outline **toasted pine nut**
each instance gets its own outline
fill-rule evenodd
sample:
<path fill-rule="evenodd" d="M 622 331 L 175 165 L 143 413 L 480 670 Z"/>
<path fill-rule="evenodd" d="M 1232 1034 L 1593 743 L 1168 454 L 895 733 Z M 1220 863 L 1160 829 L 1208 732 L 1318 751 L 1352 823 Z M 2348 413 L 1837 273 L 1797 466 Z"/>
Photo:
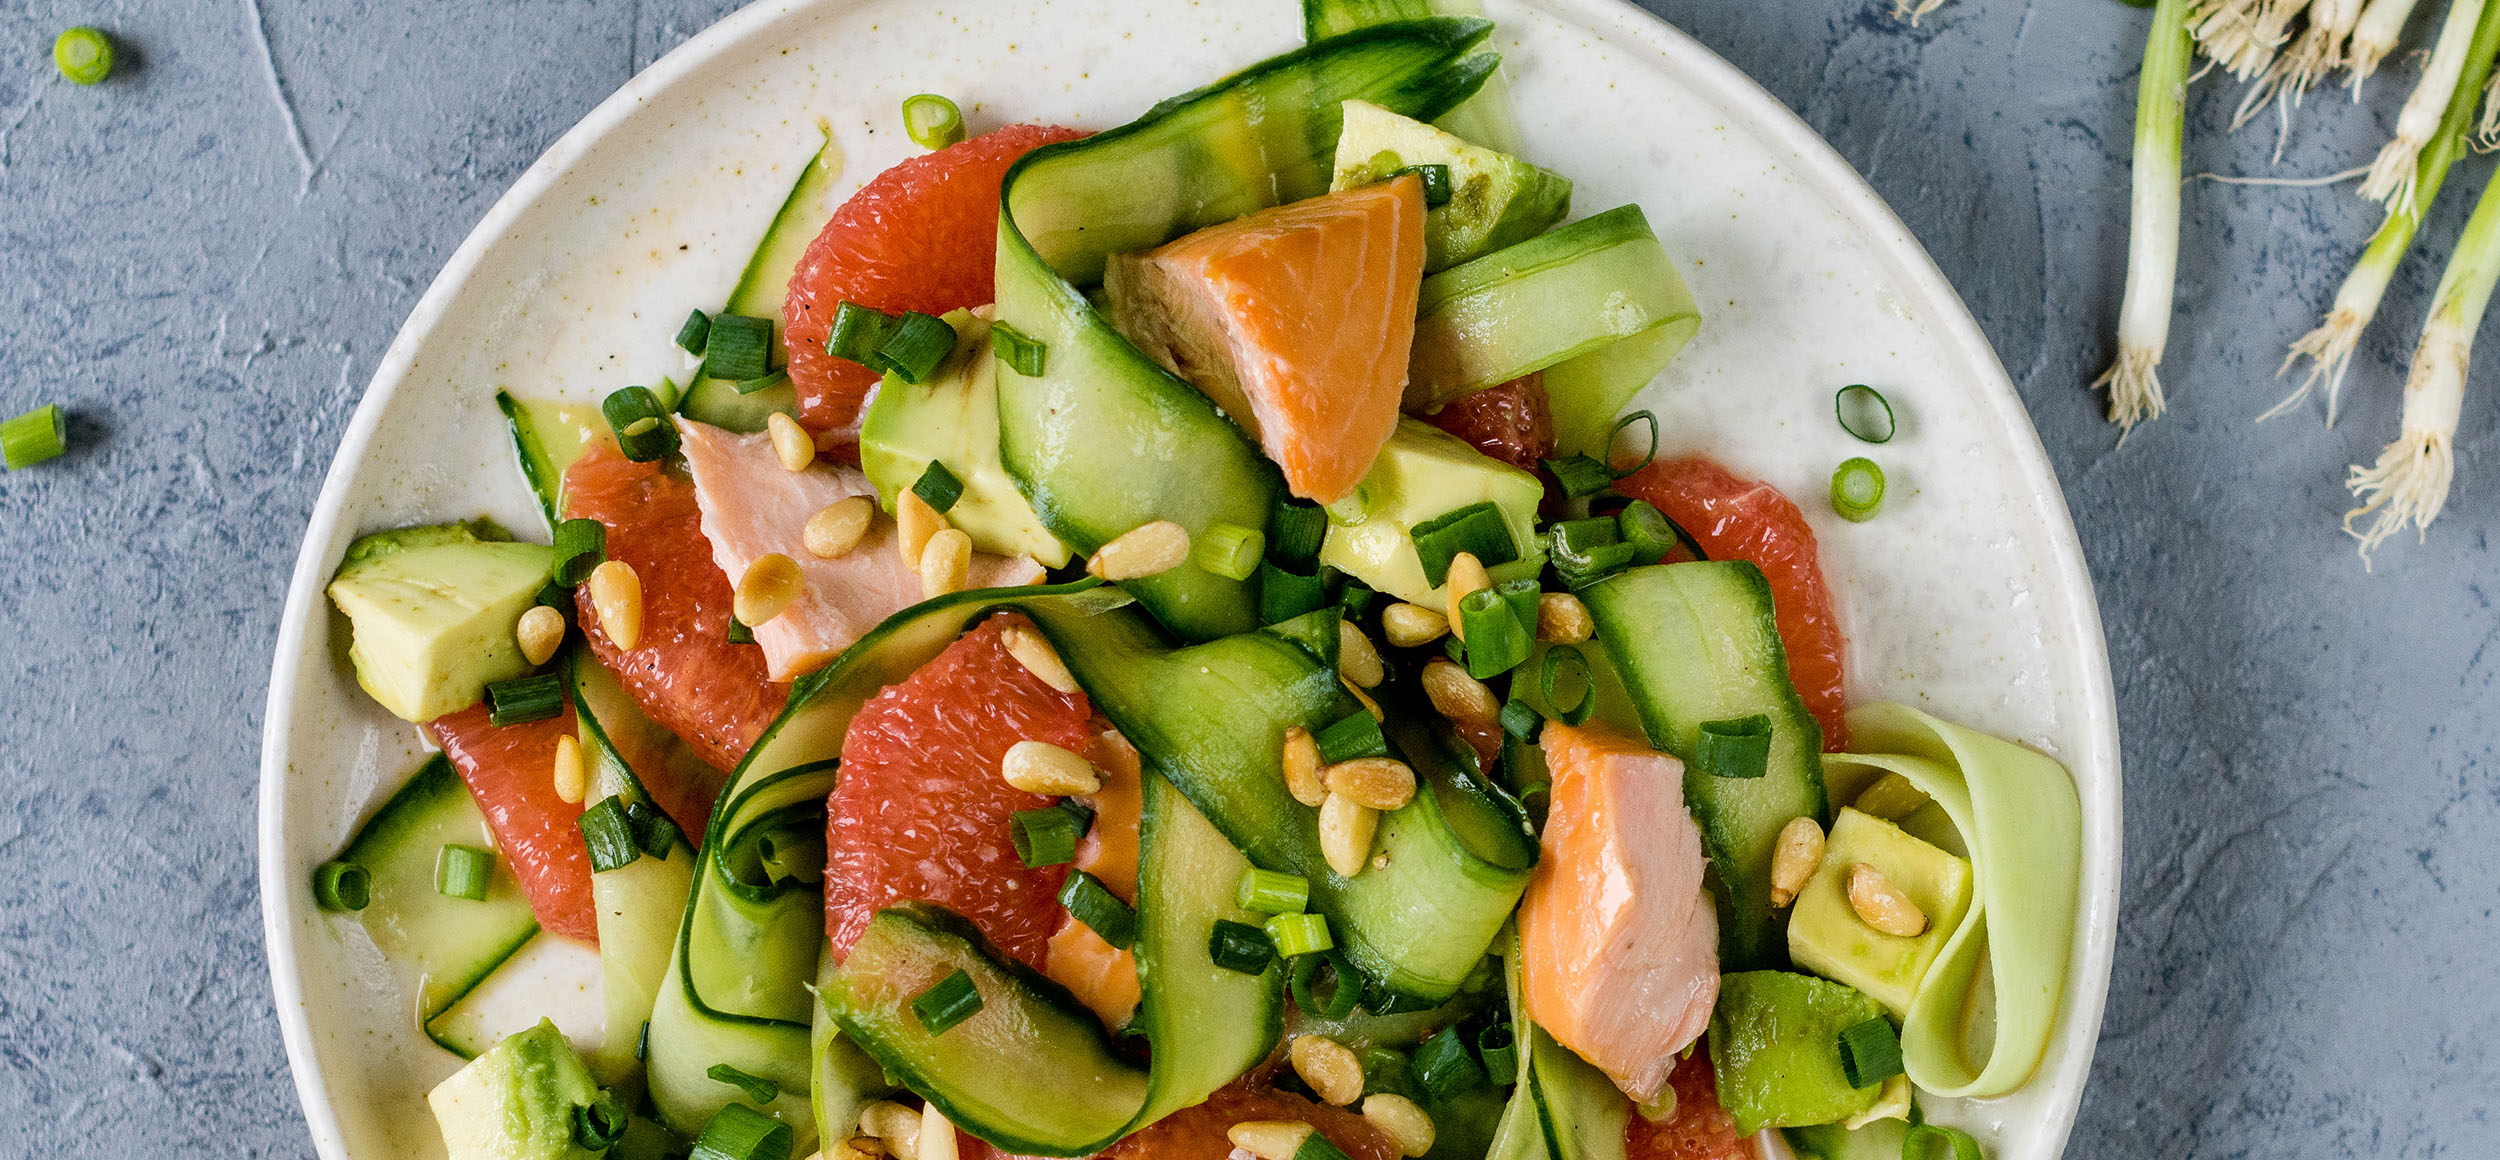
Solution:
<path fill-rule="evenodd" d="M 1353 878 L 1365 868 L 1378 825 L 1378 812 L 1345 796 L 1331 793 L 1323 802 L 1319 809 L 1318 832 L 1323 854 L 1331 869 L 1344 878 Z"/>
<path fill-rule="evenodd" d="M 1296 1037 L 1290 1045 L 1289 1054 L 1295 1072 L 1326 1103 L 1340 1106 L 1349 1105 L 1361 1098 L 1364 1079 L 1360 1061 L 1350 1048 L 1324 1035 L 1308 1034 Z"/>
<path fill-rule="evenodd" d="M 971 543 L 967 533 L 949 526 L 935 533 L 926 545 L 919 563 L 919 570 L 924 598 L 932 598 L 963 590 L 967 582 L 971 557 Z"/>
<path fill-rule="evenodd" d="M 897 497 L 895 508 L 897 527 L 897 548 L 904 563 L 917 571 L 930 538 L 949 525 L 944 516 L 913 491 L 906 490 Z"/>
<path fill-rule="evenodd" d="M 810 554 L 822 560 L 843 557 L 856 548 L 872 525 L 876 515 L 875 501 L 865 494 L 846 498 L 828 505 L 810 517 L 803 529 L 803 544 Z"/>
<path fill-rule="evenodd" d="M 1364 708 L 1377 721 L 1385 721 L 1385 713 L 1376 700 L 1362 688 L 1344 680 L 1341 675 L 1340 683 Z"/>
<path fill-rule="evenodd" d="M 861 1111 L 860 1124 L 861 1134 L 878 1139 L 886 1152 L 902 1160 L 918 1160 L 918 1138 L 921 1128 L 921 1113 L 894 1101 L 880 1100 L 869 1104 Z"/>
<path fill-rule="evenodd" d="M 1444 658 L 1436 658 L 1427 664 L 1419 680 L 1435 710 L 1450 720 L 1465 723 L 1497 720 L 1500 710 L 1498 701 L 1487 685 L 1469 675 L 1463 667 Z"/>
<path fill-rule="evenodd" d="M 733 614 L 739 622 L 752 628 L 767 623 L 782 614 L 801 593 L 804 580 L 795 561 L 785 554 L 773 553 L 758 558 L 751 563 L 739 581 L 733 595 Z"/>
<path fill-rule="evenodd" d="M 1308 730 L 1299 725 L 1287 728 L 1284 736 L 1282 762 L 1283 779 L 1292 797 L 1303 805 L 1317 807 L 1325 800 L 1328 793 L 1321 774 L 1321 758 L 1315 739 Z"/>
<path fill-rule="evenodd" d="M 955 1128 L 936 1104 L 930 1103 L 922 1111 L 920 1129 L 917 1135 L 917 1160 L 959 1160 L 958 1138 Z"/>
<path fill-rule="evenodd" d="M 1915 937 L 1925 931 L 1929 920 L 1922 910 L 1872 865 L 1860 863 L 1851 866 L 1846 877 L 1846 894 L 1852 908 L 1867 925 L 1880 932 L 1901 937 Z"/>
<path fill-rule="evenodd" d="M 882 1160 L 886 1153 L 881 1141 L 874 1137 L 865 1135 L 854 1135 L 829 1143 L 818 1155 L 817 1160 Z"/>
<path fill-rule="evenodd" d="M 1403 648 L 1418 647 L 1438 639 L 1449 631 L 1449 620 L 1440 612 L 1417 604 L 1398 602 L 1383 609 L 1382 620 L 1385 637 L 1392 646 Z"/>
<path fill-rule="evenodd" d="M 566 625 L 563 615 L 557 609 L 544 605 L 535 605 L 521 615 L 516 626 L 516 641 L 525 659 L 533 666 L 544 664 L 551 659 L 562 644 L 566 634 Z"/>
<path fill-rule="evenodd" d="M 1543 642 L 1570 644 L 1582 643 L 1590 639 L 1594 631 L 1593 620 L 1586 606 L 1577 596 L 1564 592 L 1547 592 L 1539 594 L 1536 639 Z"/>
<path fill-rule="evenodd" d="M 1930 800 L 1927 794 L 1899 773 L 1886 773 L 1859 793 L 1851 807 L 1863 813 L 1889 821 L 1897 821 L 1923 806 Z"/>
<path fill-rule="evenodd" d="M 586 792 L 586 778 L 582 752 L 575 737 L 568 733 L 558 735 L 552 765 L 552 782 L 558 797 L 567 804 L 576 804 L 582 801 Z"/>
<path fill-rule="evenodd" d="M 1352 622 L 1340 619 L 1339 624 L 1340 647 L 1338 669 L 1347 682 L 1365 689 L 1376 688 L 1385 678 L 1385 668 L 1381 656 L 1366 634 Z"/>
<path fill-rule="evenodd" d="M 1154 521 L 1140 525 L 1102 545 L 1088 561 L 1087 572 L 1102 579 L 1116 581 L 1152 576 L 1178 566 L 1188 558 L 1191 545 L 1190 535 L 1181 525 L 1168 521 Z"/>
<path fill-rule="evenodd" d="M 1825 835 L 1818 823 L 1811 816 L 1799 816 L 1788 822 L 1778 834 L 1772 870 L 1771 902 L 1774 908 L 1788 906 L 1811 877 L 1821 860 L 1825 844 Z"/>
<path fill-rule="evenodd" d="M 1404 1157 L 1421 1157 L 1430 1151 L 1436 1138 L 1435 1126 L 1428 1113 L 1408 1097 L 1380 1091 L 1364 1098 L 1361 1110 L 1366 1119 L 1387 1136 Z"/>
<path fill-rule="evenodd" d="M 621 649 L 630 651 L 638 645 L 643 621 L 643 599 L 639 576 L 630 564 L 618 559 L 608 559 L 596 567 L 587 582 L 591 592 L 593 607 L 602 631 Z"/>
<path fill-rule="evenodd" d="M 1017 624 L 1006 628 L 1001 635 L 1003 645 L 1013 658 L 1028 671 L 1058 692 L 1074 693 L 1079 691 L 1079 685 L 1050 642 L 1037 630 L 1027 625 Z"/>
<path fill-rule="evenodd" d="M 767 417 L 767 428 L 770 441 L 781 464 L 789 471 L 796 472 L 804 470 L 815 461 L 817 451 L 812 437 L 788 414 L 774 411 Z"/>
<path fill-rule="evenodd" d="M 1383 757 L 1353 759 L 1328 766 L 1321 774 L 1328 794 L 1347 798 L 1357 804 L 1376 810 L 1389 811 L 1403 808 L 1416 793 L 1416 777 L 1412 769 L 1403 762 Z"/>
<path fill-rule="evenodd" d="M 1250 1153 L 1259 1160 L 1291 1160 L 1302 1144 L 1315 1130 L 1311 1124 L 1303 1121 L 1244 1121 L 1232 1125 L 1227 1132 L 1228 1139 L 1234 1146 Z"/>
<path fill-rule="evenodd" d="M 1095 793 L 1101 788 L 1100 774 L 1084 756 L 1042 741 L 1026 740 L 1017 742 L 1002 759 L 1001 775 L 1013 788 L 1047 796 L 1067 796 Z"/>
<path fill-rule="evenodd" d="M 1464 640 L 1460 603 L 1469 593 L 1492 586 L 1489 576 L 1479 559 L 1473 553 L 1459 552 L 1453 558 L 1446 573 L 1446 597 L 1445 616 L 1450 632 Z"/>
<path fill-rule="evenodd" d="M 1678 1097 L 1672 1085 L 1662 1086 L 1657 1096 L 1650 1101 L 1636 1105 L 1636 1112 L 1651 1123 L 1664 1123 L 1674 1118 L 1678 1107 Z"/>

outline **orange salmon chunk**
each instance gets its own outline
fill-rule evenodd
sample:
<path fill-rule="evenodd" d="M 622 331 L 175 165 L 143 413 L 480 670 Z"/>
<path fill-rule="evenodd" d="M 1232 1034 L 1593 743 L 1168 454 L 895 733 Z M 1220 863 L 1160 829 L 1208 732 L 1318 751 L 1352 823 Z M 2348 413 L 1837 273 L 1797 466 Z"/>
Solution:
<path fill-rule="evenodd" d="M 1406 380 L 1424 257 L 1424 206 L 1420 181 L 1412 175 L 1276 207 L 1198 231 L 1151 251 L 1113 257 L 1104 276 L 1113 325 L 1138 347 L 1210 396 L 1277 463 L 1292 494 L 1324 503 L 1344 498 L 1361 481 L 1394 428 Z"/>

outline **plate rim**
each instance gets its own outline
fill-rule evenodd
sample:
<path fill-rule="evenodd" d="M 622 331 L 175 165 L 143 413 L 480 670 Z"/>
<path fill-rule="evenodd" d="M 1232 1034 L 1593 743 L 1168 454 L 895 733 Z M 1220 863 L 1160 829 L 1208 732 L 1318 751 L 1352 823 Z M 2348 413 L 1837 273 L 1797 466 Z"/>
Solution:
<path fill-rule="evenodd" d="M 2017 389 L 1957 290 L 1894 211 L 1837 150 L 1783 101 L 1699 40 L 1629 0 L 1519 0 L 1593 32 L 1619 34 L 1660 55 L 1660 69 L 1725 111 L 1732 122 L 1758 137 L 1855 229 L 1885 266 L 1933 309 L 1920 312 L 1942 351 L 1980 383 L 1987 417 L 2019 435 L 2006 447 L 2046 527 L 2047 569 L 2078 597 L 2065 624 L 2085 676 L 2070 763 L 2091 763 L 2095 776 L 2075 778 L 2084 818 L 2103 822 L 2103 841 L 2084 843 L 2079 890 L 2080 971 L 2068 981 L 2074 1019 L 2092 1029 L 2060 1028 L 2077 1043 L 2055 1070 L 2087 1081 L 2105 1008 L 2115 949 L 2123 827 L 2120 731 L 2104 628 L 2080 538 L 2051 461 Z M 338 1113 L 314 1058 L 295 930 L 305 904 L 292 882 L 285 848 L 287 749 L 301 695 L 303 646 L 342 535 L 349 477 L 368 456 L 388 404 L 409 379 L 417 357 L 496 244 L 571 170 L 648 101 L 775 22 L 800 10 L 840 11 L 870 0 L 758 0 L 716 22 L 645 67 L 558 137 L 492 205 L 446 260 L 377 363 L 324 475 L 290 577 L 276 641 L 264 718 L 255 829 L 265 957 L 291 1078 L 318 1156 L 345 1160 Z M 2079 1109 L 2084 1083 L 2078 1082 L 2049 1105 L 2061 1153 Z"/>

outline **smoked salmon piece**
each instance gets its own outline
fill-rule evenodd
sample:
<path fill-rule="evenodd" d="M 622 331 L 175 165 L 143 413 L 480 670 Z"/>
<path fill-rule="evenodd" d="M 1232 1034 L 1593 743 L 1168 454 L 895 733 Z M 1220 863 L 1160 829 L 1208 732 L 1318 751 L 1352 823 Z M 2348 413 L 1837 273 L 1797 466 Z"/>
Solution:
<path fill-rule="evenodd" d="M 1116 730 L 1100 733 L 1085 753 L 1101 773 L 1102 789 L 1081 799 L 1096 812 L 1091 829 L 1078 847 L 1073 867 L 1093 875 L 1123 901 L 1135 905 L 1142 816 L 1142 763 L 1138 753 Z M 1116 948 L 1071 915 L 1063 919 L 1049 941 L 1044 974 L 1067 988 L 1112 1030 L 1122 1028 L 1143 998 L 1132 952 Z"/>
<path fill-rule="evenodd" d="M 1407 374 L 1425 251 L 1421 181 L 1411 175 L 1280 206 L 1199 231 L 1147 252 L 1113 257 L 1104 275 L 1113 326 L 1138 347 L 1210 396 L 1277 463 L 1292 494 L 1324 503 L 1344 498 L 1362 480 L 1396 423 Z"/>
<path fill-rule="evenodd" d="M 750 629 L 764 654 L 769 680 L 786 682 L 823 666 L 887 617 L 924 599 L 921 578 L 899 555 L 894 522 L 879 517 L 853 551 L 834 559 L 820 559 L 804 549 L 804 524 L 823 507 L 852 496 L 877 496 L 867 476 L 856 469 L 822 462 L 798 473 L 784 468 L 766 435 L 736 433 L 680 418 L 681 442 L 714 561 L 732 588 L 756 560 L 768 554 L 783 554 L 799 564 L 802 592 L 778 617 Z M 974 553 L 967 583 L 970 588 L 1023 586 L 1040 582 L 1045 571 L 1032 559 Z"/>
<path fill-rule="evenodd" d="M 1518 913 L 1526 1007 L 1533 1022 L 1606 1074 L 1635 1101 L 1650 1102 L 1667 1082 L 1678 1052 L 1705 1030 L 1719 985 L 1715 912 L 1704 890 L 1701 838 L 1681 798 L 1682 762 L 1648 747 L 1641 738 L 1600 721 L 1577 727 L 1549 721 L 1539 740 L 1551 772 L 1550 809 L 1539 860 Z"/>

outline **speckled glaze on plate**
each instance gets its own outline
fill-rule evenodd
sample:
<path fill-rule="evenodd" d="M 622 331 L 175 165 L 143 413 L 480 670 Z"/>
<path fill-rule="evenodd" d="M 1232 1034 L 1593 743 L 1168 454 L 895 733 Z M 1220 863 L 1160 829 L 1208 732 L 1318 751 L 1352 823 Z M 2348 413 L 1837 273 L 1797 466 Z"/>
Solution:
<path fill-rule="evenodd" d="M 344 626 L 321 593 L 347 542 L 362 530 L 486 514 L 519 528 L 537 526 L 491 397 L 496 388 L 586 402 L 615 387 L 679 372 L 675 321 L 723 297 L 825 123 L 846 155 L 846 192 L 911 151 L 896 110 L 911 92 L 942 91 L 961 101 L 974 130 L 1025 119 L 1104 129 L 1152 103 L 1299 43 L 1299 6 L 1290 0 L 952 0 L 942 3 L 770 0 L 739 12 L 654 64 L 568 132 L 484 218 L 424 296 L 381 364 L 326 479 L 294 574 L 272 675 L 260 793 L 261 885 L 274 994 L 308 1125 L 324 1160 L 441 1155 L 423 1093 L 458 1064 L 414 1026 L 412 990 L 353 924 L 317 911 L 306 882 L 422 755 L 418 734 L 362 696 L 346 663 Z M 2120 819 L 2117 725 L 2102 634 L 2077 540 L 2046 458 L 2008 379 L 1959 300 L 1897 218 L 1810 129 L 1731 66 L 1669 26 L 1614 0 L 1490 0 L 1529 158 L 1574 179 L 1578 214 L 1637 200 L 1677 260 L 1704 311 L 1702 333 L 1640 401 L 1662 417 L 1666 451 L 1704 450 L 1798 498 L 1815 523 L 1850 638 L 1853 699 L 1895 699 L 2044 749 L 2072 768 L 2082 796 L 2085 849 L 2080 926 L 2056 1039 L 2038 1076 L 2014 1097 L 1937 1109 L 1982 1134 L 2000 1160 L 2043 1160 L 2063 1150 L 2097 1037 L 2115 936 Z M 1892 479 L 1886 510 L 1865 525 L 1841 522 L 1821 499 L 1833 464 L 1869 452 Z M 1900 435 L 1879 449 L 1854 443 L 1831 419 L 1831 392 L 1850 381 L 1876 384 L 1900 410 Z M 584 955 L 555 949 L 535 1000 L 585 1010 Z"/>

